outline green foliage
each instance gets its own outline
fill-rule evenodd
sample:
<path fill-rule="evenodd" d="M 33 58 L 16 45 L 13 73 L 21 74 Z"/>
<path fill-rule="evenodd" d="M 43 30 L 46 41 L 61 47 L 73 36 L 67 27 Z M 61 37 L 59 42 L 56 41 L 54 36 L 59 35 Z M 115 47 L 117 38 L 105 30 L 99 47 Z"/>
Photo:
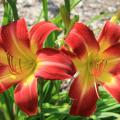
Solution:
<path fill-rule="evenodd" d="M 2 25 L 5 25 L 12 21 L 12 16 L 13 18 L 10 5 L 6 2 L 5 1 L 3 2 L 4 8 L 4 13 L 2 23 Z"/>
<path fill-rule="evenodd" d="M 44 16 L 44 18 L 47 22 L 48 18 L 48 0 L 42 0 L 43 8 Z"/>
<path fill-rule="evenodd" d="M 11 8 L 13 15 L 13 17 L 15 21 L 19 19 L 19 18 L 16 5 L 16 0 L 7 0 L 7 1 Z"/>

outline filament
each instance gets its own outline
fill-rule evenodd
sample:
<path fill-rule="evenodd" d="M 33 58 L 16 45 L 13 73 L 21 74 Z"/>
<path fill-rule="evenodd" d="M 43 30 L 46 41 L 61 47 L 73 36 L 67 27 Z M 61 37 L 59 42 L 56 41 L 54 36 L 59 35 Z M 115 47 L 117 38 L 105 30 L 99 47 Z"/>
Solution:
<path fill-rule="evenodd" d="M 18 68 L 17 68 L 17 63 L 16 62 L 14 62 L 14 57 L 7 53 L 7 60 L 8 60 L 8 64 L 9 64 L 10 71 L 13 74 L 19 73 L 22 72 L 22 67 L 21 67 L 21 59 L 18 59 L 18 66 L 19 66 L 19 70 L 17 70 Z M 19 70 L 20 70 L 20 71 Z"/>
<path fill-rule="evenodd" d="M 94 83 L 96 94 L 98 98 L 99 100 L 100 98 L 100 96 L 99 96 L 97 87 L 95 77 L 94 78 Z"/>

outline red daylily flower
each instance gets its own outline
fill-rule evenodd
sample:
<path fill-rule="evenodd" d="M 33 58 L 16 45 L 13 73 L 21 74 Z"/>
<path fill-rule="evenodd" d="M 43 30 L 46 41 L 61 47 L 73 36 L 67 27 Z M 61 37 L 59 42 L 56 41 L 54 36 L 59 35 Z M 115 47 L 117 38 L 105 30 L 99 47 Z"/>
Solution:
<path fill-rule="evenodd" d="M 12 86 L 13 84 L 17 84 L 17 85 L 14 92 L 14 98 L 16 103 L 20 108 L 21 110 L 29 115 L 35 115 L 37 112 L 37 104 L 38 100 L 37 87 L 37 78 L 41 77 L 45 79 L 49 79 L 53 80 L 57 79 L 62 80 L 70 78 L 74 73 L 71 69 L 73 65 L 70 59 L 68 59 L 66 55 L 59 51 L 55 49 L 49 48 L 42 48 L 44 42 L 47 37 L 51 32 L 55 30 L 60 30 L 55 25 L 49 22 L 41 22 L 32 27 L 32 29 L 28 32 L 24 18 L 19 20 L 11 23 L 7 25 L 0 28 L 0 93 L 4 92 L 6 90 Z"/>
<path fill-rule="evenodd" d="M 75 23 L 75 24 L 69 33 L 65 40 L 66 44 L 67 45 L 63 47 L 63 51 L 69 56 L 70 56 L 75 66 L 78 75 L 74 80 L 71 85 L 69 93 L 69 95 L 72 99 L 72 106 L 70 112 L 71 115 L 74 115 L 89 116 L 95 112 L 96 108 L 96 102 L 99 97 L 98 93 L 98 89 L 99 85 L 102 85 L 106 91 L 112 95 L 119 103 L 120 101 L 120 40 L 120 26 L 116 24 L 109 21 L 107 21 L 97 41 L 93 33 L 87 26 L 82 23 Z"/>

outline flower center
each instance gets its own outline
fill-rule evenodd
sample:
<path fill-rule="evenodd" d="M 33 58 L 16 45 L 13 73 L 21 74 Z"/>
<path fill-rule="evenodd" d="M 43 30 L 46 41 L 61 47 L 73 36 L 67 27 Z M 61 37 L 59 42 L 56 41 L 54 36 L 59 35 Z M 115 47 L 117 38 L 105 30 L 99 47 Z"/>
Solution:
<path fill-rule="evenodd" d="M 34 59 L 29 57 L 25 57 L 27 58 L 17 56 L 16 58 L 16 56 L 12 56 L 9 54 L 7 54 L 7 59 L 9 67 L 10 72 L 15 75 L 19 75 L 20 76 L 21 75 L 23 77 L 28 75 L 34 72 L 35 66 L 36 68 L 36 63 Z"/>
<path fill-rule="evenodd" d="M 105 68 L 105 67 L 107 63 L 107 61 L 103 59 L 98 61 L 92 61 L 94 62 L 93 65 L 92 69 L 91 70 L 92 75 L 96 78 L 100 76 Z"/>
<path fill-rule="evenodd" d="M 107 64 L 107 60 L 105 59 L 101 59 L 99 55 L 98 54 L 96 55 L 91 55 L 93 54 L 89 55 L 87 61 L 89 73 L 94 77 L 96 78 L 100 77 L 103 72 L 104 71 Z"/>
<path fill-rule="evenodd" d="M 21 59 L 20 58 L 17 60 L 14 59 L 14 57 L 8 54 L 7 53 L 7 58 L 10 70 L 10 71 L 12 74 L 21 73 L 22 72 L 21 63 Z"/>
<path fill-rule="evenodd" d="M 74 63 L 76 67 L 78 72 L 83 76 L 87 76 L 86 75 L 90 77 L 91 76 L 92 77 L 93 76 L 95 78 L 100 77 L 104 70 L 107 64 L 107 60 L 103 59 L 100 58 L 99 55 L 94 55 L 93 54 L 89 55 L 86 59 L 82 60 L 81 60 L 77 58 L 73 60 Z"/>

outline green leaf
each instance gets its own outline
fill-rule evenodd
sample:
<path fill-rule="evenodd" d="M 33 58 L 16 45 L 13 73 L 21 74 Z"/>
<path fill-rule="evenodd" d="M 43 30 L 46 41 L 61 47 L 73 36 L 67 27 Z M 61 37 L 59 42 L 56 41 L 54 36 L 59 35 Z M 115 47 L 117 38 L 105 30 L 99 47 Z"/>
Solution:
<path fill-rule="evenodd" d="M 44 44 L 44 47 L 49 47 L 53 48 L 55 46 L 56 34 L 55 32 L 52 32 L 48 37 Z"/>
<path fill-rule="evenodd" d="M 2 25 L 6 25 L 13 20 L 12 11 L 10 5 L 9 6 L 8 2 L 4 1 L 3 3 L 4 7 L 4 13 L 2 23 Z"/>
<path fill-rule="evenodd" d="M 54 82 L 52 81 L 47 81 L 47 84 L 44 85 L 44 89 L 43 96 L 44 94 L 43 98 L 44 96 L 43 101 L 45 102 L 49 102 L 51 98 L 52 94 L 52 91 L 54 86 Z"/>
<path fill-rule="evenodd" d="M 16 5 L 16 0 L 7 0 L 9 4 L 11 7 L 13 15 L 15 21 L 19 19 L 18 13 Z"/>
<path fill-rule="evenodd" d="M 64 0 L 66 11 L 67 9 L 67 11 L 70 19 L 70 8 L 71 10 L 70 5 L 70 0 Z"/>
<path fill-rule="evenodd" d="M 119 118 L 120 120 L 120 115 L 116 113 L 110 112 L 105 112 L 101 113 L 98 117 L 99 118 L 104 118 L 113 117 L 118 119 Z"/>
<path fill-rule="evenodd" d="M 70 5 L 71 9 L 74 9 L 76 6 L 77 5 L 79 4 L 81 0 L 70 0 Z"/>
<path fill-rule="evenodd" d="M 63 5 L 61 5 L 60 8 L 60 14 L 64 23 L 64 24 L 66 28 L 67 29 L 68 29 L 71 21 L 70 22 L 70 17 L 69 12 L 68 12 L 66 7 Z"/>
<path fill-rule="evenodd" d="M 3 111 L 1 109 L 0 111 L 0 120 L 6 120 L 6 118 Z"/>

